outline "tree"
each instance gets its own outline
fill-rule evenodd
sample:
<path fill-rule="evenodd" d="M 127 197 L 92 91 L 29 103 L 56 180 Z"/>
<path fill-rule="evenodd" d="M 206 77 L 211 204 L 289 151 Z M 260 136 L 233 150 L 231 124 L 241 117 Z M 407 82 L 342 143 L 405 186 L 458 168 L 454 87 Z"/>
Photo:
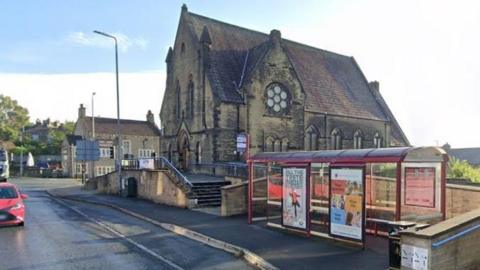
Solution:
<path fill-rule="evenodd" d="M 19 105 L 17 101 L 9 97 L 0 94 L 0 140 L 7 141 L 13 141 L 18 139 L 20 132 L 21 128 L 29 124 L 29 114 L 27 109 Z"/>
<path fill-rule="evenodd" d="M 471 165 L 466 161 L 465 160 L 461 160 L 451 157 L 449 164 L 448 177 L 451 178 L 456 178 L 469 179 L 470 181 L 480 183 L 480 168 L 476 168 Z"/>

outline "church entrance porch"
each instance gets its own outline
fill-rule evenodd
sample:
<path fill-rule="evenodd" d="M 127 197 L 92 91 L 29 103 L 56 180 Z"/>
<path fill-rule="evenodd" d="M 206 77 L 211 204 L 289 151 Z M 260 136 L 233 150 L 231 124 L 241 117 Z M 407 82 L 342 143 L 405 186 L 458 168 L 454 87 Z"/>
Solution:
<path fill-rule="evenodd" d="M 179 169 L 183 170 L 184 171 L 188 171 L 189 169 L 190 147 L 189 143 L 188 136 L 186 132 L 182 132 L 178 137 L 178 146 L 177 144 L 178 150 L 178 154 L 179 152 L 178 159 Z"/>

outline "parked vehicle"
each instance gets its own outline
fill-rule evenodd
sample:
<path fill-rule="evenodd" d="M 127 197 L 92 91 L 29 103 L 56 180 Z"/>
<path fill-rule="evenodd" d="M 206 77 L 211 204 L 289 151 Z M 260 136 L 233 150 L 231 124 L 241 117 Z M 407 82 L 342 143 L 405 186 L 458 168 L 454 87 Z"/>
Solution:
<path fill-rule="evenodd" d="M 9 177 L 9 167 L 8 152 L 5 150 L 4 149 L 0 149 L 0 182 L 6 182 Z"/>
<path fill-rule="evenodd" d="M 18 189 L 14 184 L 10 183 L 0 183 L 0 225 L 16 225 L 23 226 L 25 221 L 25 206 L 23 200 L 28 198 L 28 195 L 20 193 Z"/>

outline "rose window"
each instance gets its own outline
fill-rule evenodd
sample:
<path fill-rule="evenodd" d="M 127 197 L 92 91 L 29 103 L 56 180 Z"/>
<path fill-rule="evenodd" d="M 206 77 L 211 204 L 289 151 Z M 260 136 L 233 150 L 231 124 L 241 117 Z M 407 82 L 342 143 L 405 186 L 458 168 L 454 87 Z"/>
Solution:
<path fill-rule="evenodd" d="M 282 113 L 287 111 L 289 102 L 289 95 L 286 89 L 284 89 L 281 85 L 277 84 L 272 84 L 267 88 L 266 95 L 266 103 L 267 107 L 271 112 L 276 113 Z"/>

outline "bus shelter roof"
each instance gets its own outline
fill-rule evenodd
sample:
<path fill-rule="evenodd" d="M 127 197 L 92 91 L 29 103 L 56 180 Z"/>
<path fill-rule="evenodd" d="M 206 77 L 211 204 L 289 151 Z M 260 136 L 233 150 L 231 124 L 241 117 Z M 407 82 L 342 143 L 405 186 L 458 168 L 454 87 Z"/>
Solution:
<path fill-rule="evenodd" d="M 408 154 L 418 151 L 424 153 L 432 153 L 436 156 L 443 155 L 446 153 L 440 148 L 436 147 L 396 147 L 394 148 L 383 148 L 361 149 L 335 150 L 306 151 L 282 152 L 262 152 L 250 157 L 249 161 L 256 162 L 275 162 L 298 163 L 309 163 L 313 162 L 334 163 L 357 163 L 386 162 L 402 162 Z M 428 160 L 435 157 L 424 156 L 425 160 Z"/>

